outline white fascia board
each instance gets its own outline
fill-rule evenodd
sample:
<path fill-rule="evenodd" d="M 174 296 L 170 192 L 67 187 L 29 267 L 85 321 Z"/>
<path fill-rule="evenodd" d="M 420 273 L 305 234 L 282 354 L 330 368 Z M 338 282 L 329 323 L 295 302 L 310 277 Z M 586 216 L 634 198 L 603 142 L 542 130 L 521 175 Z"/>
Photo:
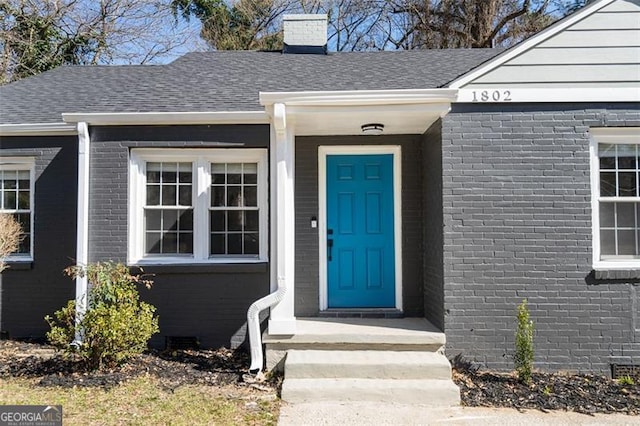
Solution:
<path fill-rule="evenodd" d="M 260 105 L 269 106 L 280 103 L 290 106 L 341 106 L 364 105 L 388 105 L 451 102 L 456 99 L 457 90 L 449 89 L 403 89 L 399 90 L 364 90 L 342 91 L 316 91 L 294 92 L 259 92 Z"/>
<path fill-rule="evenodd" d="M 219 112 L 132 112 L 110 113 L 62 113 L 63 121 L 69 123 L 86 122 L 92 125 L 173 125 L 206 124 L 269 124 L 269 116 L 263 111 L 221 111 Z"/>
<path fill-rule="evenodd" d="M 23 124 L 4 124 L 0 125 L 0 136 L 47 136 L 70 135 L 77 135 L 77 129 L 74 124 L 62 123 L 27 123 Z"/>
<path fill-rule="evenodd" d="M 459 89 L 456 103 L 473 103 L 477 104 L 490 103 L 554 102 L 640 102 L 640 87 L 628 87 L 608 88 L 604 87 L 592 88 L 524 88 L 495 85 L 495 87 L 463 88 Z"/>
<path fill-rule="evenodd" d="M 559 33 L 570 26 L 601 9 L 616 0 L 599 0 L 585 6 L 580 10 L 548 27 L 535 35 L 523 41 L 495 57 L 484 64 L 455 80 L 449 84 L 449 88 L 460 88 L 470 83 L 481 76 L 497 68 L 506 62 L 548 39 Z"/>

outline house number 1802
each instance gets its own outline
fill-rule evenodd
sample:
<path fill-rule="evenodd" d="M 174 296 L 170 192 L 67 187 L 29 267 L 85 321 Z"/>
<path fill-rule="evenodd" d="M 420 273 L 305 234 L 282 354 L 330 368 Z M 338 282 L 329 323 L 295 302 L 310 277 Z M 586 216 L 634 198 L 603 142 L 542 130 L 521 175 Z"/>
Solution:
<path fill-rule="evenodd" d="M 487 90 L 481 91 L 472 91 L 472 102 L 499 102 L 512 101 L 511 94 L 510 90 L 502 90 L 504 91 L 496 90 L 491 91 Z"/>

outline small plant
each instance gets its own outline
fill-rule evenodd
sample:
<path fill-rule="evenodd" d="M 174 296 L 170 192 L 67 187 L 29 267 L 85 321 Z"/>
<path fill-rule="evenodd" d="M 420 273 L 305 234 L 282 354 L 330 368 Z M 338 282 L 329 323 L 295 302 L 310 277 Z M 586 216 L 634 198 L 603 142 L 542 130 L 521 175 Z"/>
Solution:
<path fill-rule="evenodd" d="M 126 266 L 119 263 L 107 262 L 91 264 L 85 267 L 75 266 L 66 269 L 65 273 L 73 278 L 86 276 L 89 284 L 88 307 L 81 320 L 76 321 L 76 310 L 75 301 L 71 300 L 62 308 L 54 313 L 54 317 L 49 316 L 45 318 L 52 329 L 46 334 L 50 343 L 68 354 L 77 354 L 90 370 L 105 367 L 114 367 L 143 352 L 151 336 L 159 331 L 155 307 L 139 300 L 136 284 L 144 284 L 148 289 L 153 282 L 144 279 L 139 275 L 132 275 Z M 76 334 L 82 337 L 80 342 L 74 342 Z"/>
<path fill-rule="evenodd" d="M 553 392 L 551 387 L 548 385 L 546 385 L 543 389 L 542 391 L 543 395 L 547 397 L 551 396 Z"/>
<path fill-rule="evenodd" d="M 635 385 L 635 381 L 634 380 L 631 376 L 627 375 L 626 376 L 622 376 L 617 379 L 618 384 L 623 385 L 631 385 L 631 386 Z"/>
<path fill-rule="evenodd" d="M 25 238 L 20 225 L 13 215 L 9 214 L 0 214 L 0 273 L 8 267 L 5 260 L 9 255 L 16 252 L 20 246 L 20 242 Z"/>
<path fill-rule="evenodd" d="M 524 383 L 529 384 L 531 381 L 533 367 L 534 353 L 533 337 L 534 333 L 534 326 L 533 321 L 531 321 L 526 299 L 517 307 L 517 327 L 515 337 L 515 353 L 514 360 L 515 368 L 517 372 L 519 380 Z"/>

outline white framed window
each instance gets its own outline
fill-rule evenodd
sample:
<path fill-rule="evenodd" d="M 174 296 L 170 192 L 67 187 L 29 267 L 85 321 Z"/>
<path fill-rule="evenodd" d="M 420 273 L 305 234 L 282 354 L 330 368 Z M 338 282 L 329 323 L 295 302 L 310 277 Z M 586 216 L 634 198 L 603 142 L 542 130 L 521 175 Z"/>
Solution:
<path fill-rule="evenodd" d="M 267 180 L 267 149 L 147 149 L 132 149 L 130 159 L 129 262 L 134 264 L 219 263 L 261 262 L 267 260 L 268 235 Z"/>
<path fill-rule="evenodd" d="M 35 163 L 35 159 L 22 157 L 12 158 L 3 157 L 0 161 L 0 213 L 13 215 L 22 228 L 22 238 L 18 250 L 9 256 L 9 261 L 28 261 L 33 260 L 33 238 Z"/>
<path fill-rule="evenodd" d="M 595 269 L 640 269 L 640 128 L 590 128 L 591 181 L 593 233 L 593 265 Z"/>

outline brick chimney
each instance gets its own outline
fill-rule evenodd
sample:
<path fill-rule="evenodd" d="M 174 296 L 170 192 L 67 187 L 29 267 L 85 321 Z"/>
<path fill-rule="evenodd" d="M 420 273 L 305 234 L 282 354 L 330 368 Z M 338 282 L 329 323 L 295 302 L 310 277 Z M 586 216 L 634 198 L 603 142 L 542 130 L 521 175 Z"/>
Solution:
<path fill-rule="evenodd" d="M 328 16 L 325 14 L 290 14 L 283 16 L 283 21 L 284 43 L 283 53 L 312 54 L 327 54 L 327 24 Z"/>

